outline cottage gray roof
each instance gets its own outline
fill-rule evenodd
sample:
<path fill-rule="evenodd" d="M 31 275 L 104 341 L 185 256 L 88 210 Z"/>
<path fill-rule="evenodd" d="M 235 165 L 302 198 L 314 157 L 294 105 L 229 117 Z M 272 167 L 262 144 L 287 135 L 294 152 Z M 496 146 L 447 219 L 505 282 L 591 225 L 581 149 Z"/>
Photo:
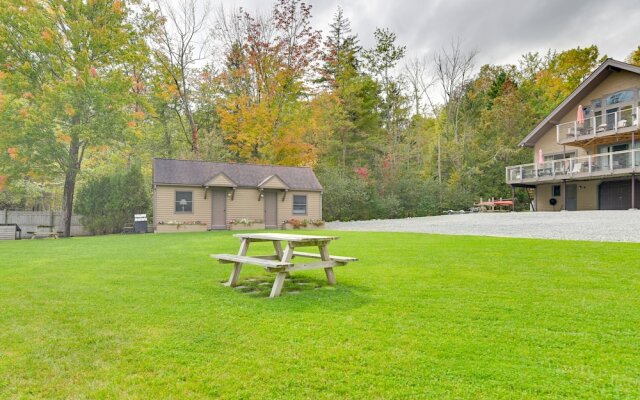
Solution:
<path fill-rule="evenodd" d="M 217 175 L 222 173 L 235 182 L 238 187 L 246 187 L 257 188 L 259 184 L 272 175 L 276 175 L 292 190 L 300 190 L 321 191 L 322 187 L 311 168 L 305 167 L 290 167 L 282 166 L 227 163 L 153 158 L 153 183 L 157 185 L 165 184 L 172 185 L 201 186 Z"/>

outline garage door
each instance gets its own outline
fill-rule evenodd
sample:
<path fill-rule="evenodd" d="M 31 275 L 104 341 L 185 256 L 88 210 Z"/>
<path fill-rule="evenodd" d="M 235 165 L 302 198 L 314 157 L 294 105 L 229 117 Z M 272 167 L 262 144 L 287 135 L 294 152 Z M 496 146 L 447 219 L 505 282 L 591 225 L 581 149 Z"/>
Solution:
<path fill-rule="evenodd" d="M 599 205 L 601 210 L 626 210 L 631 208 L 631 180 L 625 180 L 623 181 L 611 181 L 600 183 L 599 192 Z M 639 198 L 638 182 L 636 180 L 636 188 L 635 207 L 638 208 Z"/>

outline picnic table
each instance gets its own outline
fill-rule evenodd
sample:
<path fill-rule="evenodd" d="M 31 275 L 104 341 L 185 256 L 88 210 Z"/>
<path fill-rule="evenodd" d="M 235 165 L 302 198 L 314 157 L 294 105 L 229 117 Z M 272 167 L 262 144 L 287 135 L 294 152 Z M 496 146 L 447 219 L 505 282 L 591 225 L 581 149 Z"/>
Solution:
<path fill-rule="evenodd" d="M 234 234 L 241 241 L 240 248 L 237 255 L 227 254 L 211 254 L 211 258 L 218 259 L 220 263 L 233 263 L 234 267 L 226 285 L 232 287 L 237 285 L 242 266 L 248 264 L 262 266 L 269 272 L 277 274 L 269 297 L 278 297 L 282 290 L 285 279 L 290 272 L 303 270 L 324 269 L 329 285 L 335 285 L 337 281 L 332 267 L 343 266 L 358 259 L 351 257 L 333 256 L 329 254 L 328 246 L 331 241 L 339 238 L 334 236 L 321 236 L 290 234 L 268 233 L 252 233 L 248 234 Z M 252 256 L 247 256 L 250 244 L 254 242 L 272 242 L 275 254 Z M 295 264 L 291 262 L 293 257 L 300 257 L 316 259 L 321 261 L 307 263 Z M 296 251 L 295 248 L 318 247 L 320 253 L 311 253 Z M 283 251 L 282 242 L 287 243 Z"/>
<path fill-rule="evenodd" d="M 27 233 L 32 234 L 31 239 L 34 239 L 38 237 L 42 237 L 45 238 L 50 237 L 54 239 L 58 239 L 59 235 L 64 232 L 53 230 L 57 227 L 48 225 L 38 225 L 36 231 L 28 231 Z"/>

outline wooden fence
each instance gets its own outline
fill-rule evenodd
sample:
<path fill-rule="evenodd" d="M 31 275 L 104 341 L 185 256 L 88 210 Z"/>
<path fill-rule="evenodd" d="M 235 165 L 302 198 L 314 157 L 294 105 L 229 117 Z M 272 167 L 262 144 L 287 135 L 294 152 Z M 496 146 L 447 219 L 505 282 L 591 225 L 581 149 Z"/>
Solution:
<path fill-rule="evenodd" d="M 31 231 L 36 231 L 38 226 L 53 226 L 55 231 L 63 231 L 63 219 L 61 211 L 18 211 L 0 210 L 0 224 L 15 223 L 22 229 L 22 238 L 28 238 L 31 236 L 26 232 Z M 85 236 L 91 234 L 82 226 L 81 216 L 73 214 L 71 224 L 71 236 Z"/>

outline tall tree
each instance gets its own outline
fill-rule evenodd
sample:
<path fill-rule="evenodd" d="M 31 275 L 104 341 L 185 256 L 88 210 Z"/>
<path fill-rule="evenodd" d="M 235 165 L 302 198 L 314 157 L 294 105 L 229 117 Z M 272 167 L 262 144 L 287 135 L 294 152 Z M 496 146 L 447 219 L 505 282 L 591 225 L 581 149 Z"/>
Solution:
<path fill-rule="evenodd" d="M 320 69 L 320 80 L 327 83 L 331 89 L 335 89 L 341 87 L 341 80 L 346 80 L 355 75 L 359 69 L 359 54 L 362 49 L 359 44 L 358 36 L 352 33 L 351 25 L 349 19 L 345 16 L 341 7 L 338 7 L 333 20 L 330 24 L 330 29 L 324 43 L 325 50 L 322 58 L 323 64 Z"/>
<path fill-rule="evenodd" d="M 404 93 L 402 80 L 397 78 L 393 75 L 396 66 L 406 53 L 406 46 L 400 46 L 396 44 L 396 34 L 387 29 L 377 28 L 374 33 L 376 43 L 373 48 L 363 52 L 369 71 L 378 81 L 381 87 L 382 97 L 380 110 L 384 128 L 387 134 L 388 147 L 385 164 L 390 162 L 394 167 L 397 161 L 398 147 L 402 139 L 403 130 L 408 122 L 407 98 Z"/>
<path fill-rule="evenodd" d="M 98 146 L 107 145 L 122 139 L 136 130 L 140 115 L 136 113 L 133 87 L 132 65 L 144 60 L 146 47 L 136 27 L 131 22 L 132 8 L 119 0 L 90 2 L 55 0 L 40 1 L 0 0 L 0 73 L 3 77 L 2 88 L 9 96 L 1 123 L 9 125 L 5 131 L 23 159 L 34 169 L 39 169 L 51 174 L 62 174 L 64 178 L 63 210 L 65 235 L 69 236 L 76 181 L 86 155 Z"/>
<path fill-rule="evenodd" d="M 279 0 L 268 18 L 253 15 L 243 11 L 225 15 L 217 25 L 225 31 L 219 36 L 228 41 L 224 46 L 226 50 L 226 67 L 220 75 L 222 91 L 228 94 L 217 107 L 220 118 L 220 125 L 230 149 L 240 161 L 254 161 L 293 165 L 313 165 L 316 159 L 315 150 L 307 141 L 310 112 L 306 101 L 312 89 L 309 84 L 319 57 L 320 33 L 311 27 L 311 6 L 298 0 Z"/>
<path fill-rule="evenodd" d="M 383 140 L 379 112 L 380 100 L 378 83 L 362 71 L 361 49 L 357 35 L 351 33 L 350 22 L 339 7 L 330 26 L 330 31 L 324 42 L 324 52 L 320 69 L 320 82 L 324 84 L 325 91 L 314 98 L 313 102 L 317 113 L 321 135 L 316 136 L 316 142 L 319 147 L 325 165 L 339 165 L 343 171 L 352 168 L 372 168 L 376 157 L 383 153 Z"/>
<path fill-rule="evenodd" d="M 633 51 L 627 58 L 627 62 L 637 66 L 640 66 L 640 46 L 638 46 L 638 48 Z"/>
<path fill-rule="evenodd" d="M 154 55 L 163 71 L 171 80 L 179 99 L 179 108 L 175 109 L 183 131 L 189 132 L 188 138 L 193 153 L 198 154 L 199 128 L 195 118 L 194 81 L 198 72 L 198 63 L 205 58 L 208 47 L 210 31 L 206 25 L 208 14 L 208 7 L 199 7 L 198 0 L 184 0 L 177 4 L 164 0 L 156 0 L 157 10 L 164 22 L 154 39 Z"/>
<path fill-rule="evenodd" d="M 413 101 L 414 113 L 416 115 L 426 115 L 430 101 L 428 98 L 428 91 L 435 83 L 435 79 L 427 76 L 429 69 L 429 64 L 426 57 L 413 57 L 407 61 L 404 67 L 403 76 L 409 84 L 410 92 Z"/>

